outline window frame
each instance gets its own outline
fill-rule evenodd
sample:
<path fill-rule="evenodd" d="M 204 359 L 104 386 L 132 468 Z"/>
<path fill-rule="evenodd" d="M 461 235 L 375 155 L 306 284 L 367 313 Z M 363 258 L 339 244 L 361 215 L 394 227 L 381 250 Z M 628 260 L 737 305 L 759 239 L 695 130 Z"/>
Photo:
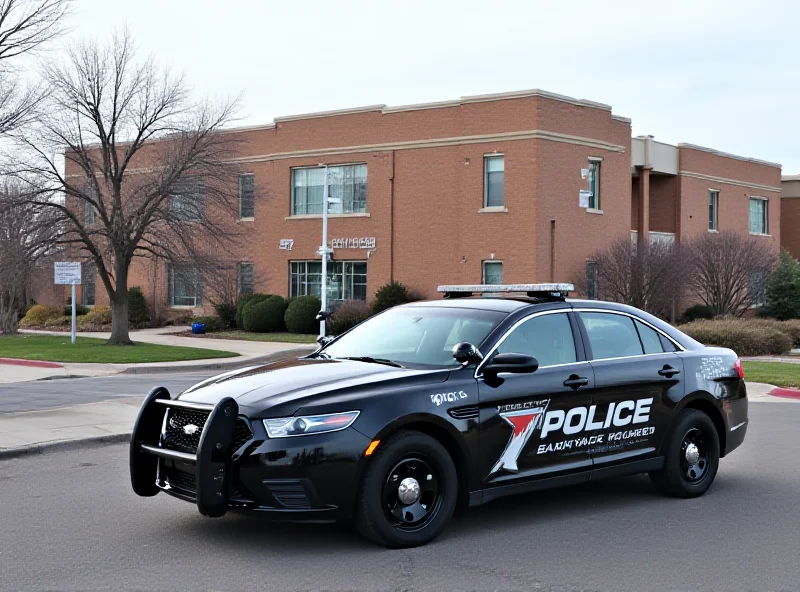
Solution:
<path fill-rule="evenodd" d="M 484 185 L 483 208 L 501 208 L 506 207 L 505 200 L 505 154 L 503 153 L 487 154 L 483 156 L 483 173 Z M 489 204 L 489 161 L 496 160 L 502 161 L 503 167 L 503 189 L 501 199 L 501 203 L 497 204 Z M 495 173 L 499 171 L 491 171 Z"/>
<path fill-rule="evenodd" d="M 84 261 L 82 264 L 81 275 L 82 273 L 81 284 L 81 305 L 87 308 L 94 307 L 96 304 L 96 283 L 97 271 L 96 266 L 93 261 Z M 87 286 L 91 285 L 92 298 L 93 302 L 87 304 Z"/>
<path fill-rule="evenodd" d="M 757 236 L 769 236 L 769 199 L 764 197 L 756 196 L 749 196 L 748 203 L 748 226 L 749 234 Z M 763 203 L 763 214 L 761 222 L 762 231 L 757 232 L 753 232 L 752 227 L 752 214 L 750 207 L 754 201 Z"/>
<path fill-rule="evenodd" d="M 584 308 L 573 308 L 572 310 L 577 316 L 580 313 L 599 313 L 612 314 L 629 317 L 634 321 L 634 327 L 638 337 L 638 328 L 636 328 L 636 321 L 640 322 L 644 325 L 654 330 L 662 337 L 672 344 L 675 350 L 671 352 L 664 351 L 659 353 L 649 354 L 645 353 L 628 356 L 622 356 L 611 358 L 595 358 L 591 346 L 589 339 L 582 321 L 580 318 L 576 318 L 584 345 L 587 360 L 592 361 L 599 361 L 634 358 L 635 357 L 640 357 L 662 355 L 673 353 L 677 353 L 686 351 L 685 347 L 657 327 L 640 317 L 630 313 L 610 309 L 598 308 Z M 644 352 L 644 347 L 642 344 L 642 351 Z"/>
<path fill-rule="evenodd" d="M 239 210 L 239 220 L 243 220 L 247 221 L 255 219 L 255 173 L 240 173 L 238 179 L 238 190 Z M 251 197 L 252 201 L 252 214 L 248 216 L 243 216 L 243 179 L 247 177 L 252 178 L 252 185 L 251 189 L 252 195 Z"/>
<path fill-rule="evenodd" d="M 720 190 L 710 189 L 708 190 L 709 200 L 709 225 L 708 232 L 718 232 L 719 224 L 718 225 L 719 201 Z M 712 212 L 712 205 L 713 207 L 713 215 Z"/>
<path fill-rule="evenodd" d="M 499 265 L 501 272 L 501 280 L 500 284 L 490 284 L 493 285 L 502 285 L 503 267 L 503 261 L 501 260 L 489 259 L 491 260 L 482 260 L 482 285 L 489 285 L 486 280 L 487 276 L 486 270 L 487 264 L 492 265 Z"/>
<path fill-rule="evenodd" d="M 176 220 L 180 222 L 187 223 L 198 222 L 203 220 L 205 206 L 204 199 L 204 190 L 203 183 L 198 179 L 183 179 L 174 184 L 168 194 L 167 201 L 168 214 Z M 187 199 L 192 207 L 176 207 L 176 203 Z M 188 217 L 186 213 L 190 214 Z"/>
<path fill-rule="evenodd" d="M 169 262 L 167 265 L 167 303 L 169 308 L 178 309 L 191 309 L 201 307 L 204 297 L 204 284 L 202 274 L 197 268 L 188 263 L 184 264 L 178 264 L 178 266 L 193 267 L 195 272 L 199 274 L 200 278 L 200 286 L 199 295 L 195 294 L 192 298 L 194 299 L 194 304 L 174 304 L 175 295 L 174 291 L 175 271 L 175 264 Z"/>
<path fill-rule="evenodd" d="M 238 265 L 237 282 L 237 292 L 240 296 L 245 293 L 253 293 L 255 286 L 254 275 L 255 277 L 255 271 L 254 262 L 250 261 L 240 261 Z M 250 290 L 246 292 L 242 290 L 242 268 L 245 266 L 251 266 L 251 279 L 252 285 Z"/>
<path fill-rule="evenodd" d="M 348 284 L 347 279 L 361 274 L 355 274 L 353 268 L 355 264 L 365 264 L 364 276 L 365 280 L 364 284 L 364 297 L 363 301 L 367 301 L 368 291 L 368 273 L 369 269 L 367 260 L 341 260 L 337 261 L 329 261 L 327 270 L 330 275 L 332 265 L 342 264 L 342 270 L 341 276 L 342 282 L 342 299 L 327 297 L 328 303 L 337 303 L 357 299 L 352 297 L 354 284 L 351 280 Z M 290 298 L 292 297 L 309 295 L 307 288 L 305 293 L 292 294 L 293 282 L 293 265 L 298 264 L 305 264 L 305 270 L 303 274 L 306 278 L 309 274 L 308 269 L 308 263 L 317 263 L 321 265 L 321 260 L 317 259 L 306 260 L 307 259 L 290 260 L 288 278 L 289 282 L 288 293 Z M 345 297 L 345 286 L 350 286 L 350 297 Z M 320 269 L 320 294 L 321 292 L 321 267 Z M 350 265 L 350 274 L 347 273 L 347 266 Z M 298 286 L 302 285 L 298 281 Z"/>
<path fill-rule="evenodd" d="M 364 205 L 363 210 L 358 210 L 352 209 L 346 212 L 344 207 L 347 202 L 343 199 L 341 212 L 331 212 L 329 208 L 329 214 L 340 215 L 363 215 L 368 213 L 369 183 L 369 167 L 366 161 L 330 164 L 324 166 L 314 165 L 290 167 L 290 217 L 303 216 L 322 216 L 322 210 L 318 213 L 308 213 L 308 200 L 306 199 L 304 212 L 298 212 L 296 206 L 296 189 L 295 176 L 297 171 L 319 170 L 324 172 L 325 168 L 332 169 L 340 169 L 360 167 L 364 166 Z M 323 195 L 322 207 L 324 208 L 325 204 L 325 196 Z M 357 200 L 353 199 L 349 202 L 351 206 Z M 329 192 L 332 185 L 328 184 Z"/>
<path fill-rule="evenodd" d="M 593 260 L 586 260 L 587 299 L 592 300 L 599 300 L 599 283 L 598 276 L 597 261 Z"/>
<path fill-rule="evenodd" d="M 601 190 L 601 181 L 602 159 L 590 157 L 589 160 L 588 186 L 592 194 L 589 200 L 589 205 L 588 209 L 597 211 L 601 210 L 600 198 Z"/>

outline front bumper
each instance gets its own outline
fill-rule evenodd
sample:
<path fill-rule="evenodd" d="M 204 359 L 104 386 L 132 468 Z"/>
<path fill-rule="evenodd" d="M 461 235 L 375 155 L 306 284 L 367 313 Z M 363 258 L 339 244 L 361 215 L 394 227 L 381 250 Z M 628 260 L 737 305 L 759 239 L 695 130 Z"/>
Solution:
<path fill-rule="evenodd" d="M 165 388 L 151 390 L 141 409 L 131 438 L 130 461 L 132 487 L 137 494 L 150 497 L 161 491 L 179 499 L 197 504 L 199 512 L 209 516 L 221 516 L 229 510 L 243 511 L 276 520 L 326 522 L 350 517 L 356 499 L 359 465 L 370 440 L 353 429 L 325 434 L 269 439 L 261 421 L 238 415 L 238 407 L 232 399 L 224 399 L 212 406 L 172 401 Z M 177 450 L 164 436 L 170 409 L 188 409 L 200 413 L 208 413 L 196 451 Z M 244 423 L 249 429 L 250 437 L 242 443 L 240 427 Z M 231 406 L 236 406 L 231 423 Z"/>

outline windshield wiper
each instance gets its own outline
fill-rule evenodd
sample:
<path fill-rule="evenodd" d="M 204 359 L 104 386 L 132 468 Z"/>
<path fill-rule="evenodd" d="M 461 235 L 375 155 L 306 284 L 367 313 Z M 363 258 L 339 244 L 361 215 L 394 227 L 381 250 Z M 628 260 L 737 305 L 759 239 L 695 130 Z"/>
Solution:
<path fill-rule="evenodd" d="M 350 360 L 371 363 L 381 364 L 399 368 L 403 368 L 401 365 L 389 359 L 379 358 L 375 358 L 368 356 L 351 356 L 347 357 L 337 358 L 340 359 Z"/>

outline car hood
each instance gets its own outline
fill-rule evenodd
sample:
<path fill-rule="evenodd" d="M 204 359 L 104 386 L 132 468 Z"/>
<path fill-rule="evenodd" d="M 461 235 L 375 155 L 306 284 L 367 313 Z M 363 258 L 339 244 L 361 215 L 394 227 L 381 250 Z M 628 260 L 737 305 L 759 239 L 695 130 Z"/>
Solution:
<path fill-rule="evenodd" d="M 273 362 L 258 366 L 244 368 L 210 378 L 191 387 L 176 397 L 182 401 L 213 405 L 223 398 L 231 397 L 236 400 L 242 412 L 248 415 L 269 416 L 291 413 L 311 402 L 316 403 L 322 396 L 341 401 L 357 396 L 366 388 L 389 381 L 404 383 L 420 381 L 439 382 L 446 380 L 450 371 L 446 369 L 421 369 L 398 368 L 382 364 L 345 360 L 314 358 L 300 358 Z"/>

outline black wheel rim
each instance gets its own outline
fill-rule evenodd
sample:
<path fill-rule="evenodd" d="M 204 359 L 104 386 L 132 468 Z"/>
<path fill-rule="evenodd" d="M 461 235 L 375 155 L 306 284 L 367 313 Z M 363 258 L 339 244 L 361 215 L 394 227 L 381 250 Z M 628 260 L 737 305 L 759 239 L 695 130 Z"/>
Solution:
<path fill-rule="evenodd" d="M 388 474 L 382 490 L 382 502 L 385 516 L 395 529 L 409 532 L 417 531 L 426 527 L 435 517 L 438 513 L 441 505 L 441 478 L 435 463 L 423 455 L 413 455 L 402 458 Z M 414 479 L 419 487 L 419 494 L 416 500 L 410 503 L 401 500 L 400 485 L 407 479 Z"/>
<path fill-rule="evenodd" d="M 699 428 L 691 428 L 686 433 L 681 444 L 681 471 L 682 477 L 687 483 L 696 484 L 703 480 L 708 473 L 709 467 L 709 448 L 707 435 Z"/>

